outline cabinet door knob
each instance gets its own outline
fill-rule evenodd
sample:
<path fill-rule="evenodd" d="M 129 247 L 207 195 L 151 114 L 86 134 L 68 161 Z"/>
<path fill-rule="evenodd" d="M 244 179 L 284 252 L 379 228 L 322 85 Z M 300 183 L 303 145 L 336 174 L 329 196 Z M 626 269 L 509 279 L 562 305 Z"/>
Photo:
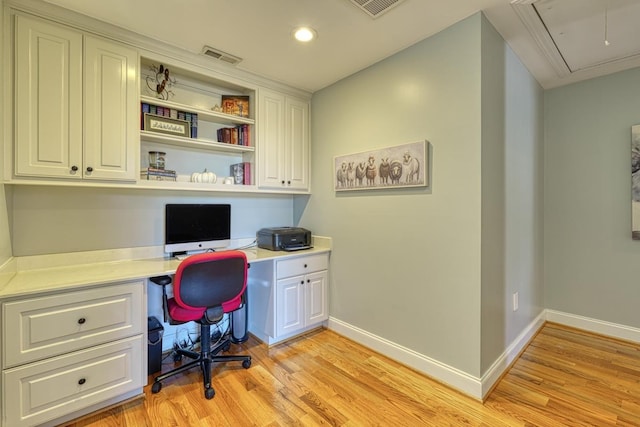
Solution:
<path fill-rule="evenodd" d="M 72 173 L 73 172 L 76 172 L 78 169 L 79 168 L 75 165 L 74 164 L 71 168 Z"/>
<path fill-rule="evenodd" d="M 90 166 L 86 168 L 86 171 L 90 173 L 93 171 L 93 168 Z"/>
<path fill-rule="evenodd" d="M 307 279 L 307 283 L 310 283 L 310 279 Z"/>
<path fill-rule="evenodd" d="M 82 325 L 83 324 L 87 321 L 86 320 L 85 318 L 81 318 L 77 320 L 78 324 Z"/>
<path fill-rule="evenodd" d="M 304 264 L 304 268 L 307 268 L 307 264 Z"/>
<path fill-rule="evenodd" d="M 85 378 L 81 378 L 80 380 L 79 378 L 78 384 L 81 385 L 85 384 L 86 383 L 86 379 Z"/>
<path fill-rule="evenodd" d="M 302 286 L 304 284 L 304 280 L 302 280 L 301 283 Z"/>
<path fill-rule="evenodd" d="M 284 185 L 285 183 L 284 179 L 283 181 L 282 179 L 281 184 Z"/>
<path fill-rule="evenodd" d="M 286 184 L 291 185 L 291 181 L 290 180 L 286 182 L 288 183 Z"/>

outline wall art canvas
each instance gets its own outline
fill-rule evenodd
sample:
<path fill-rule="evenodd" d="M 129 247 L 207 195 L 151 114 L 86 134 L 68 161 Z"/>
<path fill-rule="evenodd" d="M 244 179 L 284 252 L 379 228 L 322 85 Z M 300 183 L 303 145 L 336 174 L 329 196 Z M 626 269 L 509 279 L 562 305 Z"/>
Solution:
<path fill-rule="evenodd" d="M 416 187 L 428 186 L 427 173 L 428 160 L 426 148 L 427 140 L 394 146 L 353 154 L 338 156 L 334 158 L 334 175 L 335 179 L 334 186 L 335 191 L 343 191 Z"/>
<path fill-rule="evenodd" d="M 631 157 L 631 164 L 632 196 L 632 238 L 635 240 L 640 240 L 640 125 L 632 126 Z"/>

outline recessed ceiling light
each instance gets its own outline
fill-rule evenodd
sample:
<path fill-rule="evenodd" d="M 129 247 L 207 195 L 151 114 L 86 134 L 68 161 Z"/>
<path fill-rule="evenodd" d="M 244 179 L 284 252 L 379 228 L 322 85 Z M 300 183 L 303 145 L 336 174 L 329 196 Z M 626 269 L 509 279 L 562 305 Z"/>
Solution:
<path fill-rule="evenodd" d="M 311 28 L 307 27 L 298 27 L 300 28 L 295 29 L 293 33 L 294 38 L 299 41 L 302 42 L 308 42 L 315 38 L 317 33 L 316 32 L 316 31 Z"/>

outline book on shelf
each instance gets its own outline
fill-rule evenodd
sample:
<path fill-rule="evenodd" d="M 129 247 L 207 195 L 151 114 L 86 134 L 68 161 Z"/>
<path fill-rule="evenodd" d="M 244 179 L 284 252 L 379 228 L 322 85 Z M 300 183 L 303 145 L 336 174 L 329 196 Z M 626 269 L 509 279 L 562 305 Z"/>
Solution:
<path fill-rule="evenodd" d="M 177 176 L 176 171 L 163 169 L 158 169 L 150 167 L 141 171 L 141 179 L 146 180 L 169 181 L 177 181 Z"/>
<path fill-rule="evenodd" d="M 230 165 L 230 174 L 234 179 L 234 183 L 238 185 L 251 185 L 251 162 L 243 162 L 239 163 Z"/>
<path fill-rule="evenodd" d="M 143 102 L 141 105 L 141 129 L 145 130 L 144 114 L 150 114 L 162 117 L 166 117 L 171 119 L 187 121 L 189 124 L 189 129 L 188 136 L 191 138 L 198 138 L 198 117 L 197 113 L 186 112 L 167 107 L 159 106 Z"/>
<path fill-rule="evenodd" d="M 141 173 L 144 174 L 152 176 L 162 176 L 171 177 L 175 178 L 177 175 L 176 171 L 172 170 L 164 169 L 160 169 L 149 167 L 141 171 Z"/>
<path fill-rule="evenodd" d="M 176 182 L 178 178 L 174 177 L 156 175 L 150 175 L 143 173 L 141 173 L 141 178 L 142 180 L 153 181 L 161 181 Z"/>
<path fill-rule="evenodd" d="M 144 130 L 145 127 L 144 122 L 144 115 L 150 113 L 150 105 L 146 103 L 141 103 L 141 114 L 140 120 L 141 118 L 140 129 Z"/>
<path fill-rule="evenodd" d="M 198 115 L 195 113 L 191 113 L 191 138 L 198 138 L 198 131 L 197 133 L 198 127 Z"/>
<path fill-rule="evenodd" d="M 222 95 L 221 100 L 223 113 L 248 118 L 250 110 L 250 96 Z"/>
<path fill-rule="evenodd" d="M 218 129 L 217 134 L 217 138 L 218 142 L 226 143 L 236 145 L 250 146 L 250 125 L 245 124 L 234 127 L 227 127 Z"/>

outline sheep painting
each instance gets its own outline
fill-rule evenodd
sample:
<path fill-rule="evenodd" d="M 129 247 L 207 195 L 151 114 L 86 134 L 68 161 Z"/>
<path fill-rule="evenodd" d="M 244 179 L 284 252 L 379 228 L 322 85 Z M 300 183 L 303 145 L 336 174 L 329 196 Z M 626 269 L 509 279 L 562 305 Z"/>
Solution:
<path fill-rule="evenodd" d="M 366 164 L 364 161 L 359 163 L 358 164 L 356 168 L 356 177 L 358 187 L 363 185 L 363 180 L 365 176 L 366 170 Z"/>
<path fill-rule="evenodd" d="M 406 175 L 406 183 L 412 183 L 414 179 L 414 175 L 416 180 L 418 179 L 419 169 L 419 162 L 416 158 L 412 157 L 409 152 L 405 152 L 403 156 L 403 166 L 407 168 Z"/>
<path fill-rule="evenodd" d="M 373 156 L 369 156 L 368 160 L 368 164 L 367 164 L 365 173 L 367 180 L 367 185 L 372 187 L 375 183 L 375 178 L 377 173 L 376 170 L 375 163 L 375 159 Z"/>
<path fill-rule="evenodd" d="M 423 187 L 428 185 L 426 172 L 429 164 L 427 156 L 427 140 L 364 152 L 334 157 L 335 180 L 334 187 L 336 191 L 382 189 L 389 189 L 407 187 Z"/>
<path fill-rule="evenodd" d="M 346 175 L 347 169 L 347 163 L 343 162 L 340 168 L 341 169 L 338 169 L 336 178 L 337 178 L 338 187 L 340 187 L 344 188 L 346 185 L 347 173 Z"/>
<path fill-rule="evenodd" d="M 354 187 L 355 183 L 355 175 L 354 162 L 349 162 L 347 166 L 346 175 L 347 188 L 348 187 Z"/>
<path fill-rule="evenodd" d="M 381 161 L 379 168 L 380 183 L 385 185 L 388 184 L 389 175 L 390 171 L 390 167 L 389 163 L 388 158 L 382 158 Z"/>
<path fill-rule="evenodd" d="M 390 165 L 390 173 L 391 183 L 394 184 L 398 184 L 400 183 L 400 179 L 402 175 L 403 169 L 402 164 L 401 162 L 397 160 L 393 160 Z"/>

